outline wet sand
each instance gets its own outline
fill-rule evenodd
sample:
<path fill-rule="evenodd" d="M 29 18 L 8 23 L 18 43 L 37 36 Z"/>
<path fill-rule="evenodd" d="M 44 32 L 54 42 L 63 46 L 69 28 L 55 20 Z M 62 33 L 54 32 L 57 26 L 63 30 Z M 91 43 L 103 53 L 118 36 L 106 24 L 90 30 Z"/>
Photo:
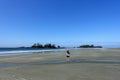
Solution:
<path fill-rule="evenodd" d="M 0 64 L 17 64 L 19 65 L 10 66 L 12 65 L 4 66 L 0 66 L 0 80 L 118 80 L 120 75 L 120 62 L 116 62 L 120 60 L 120 49 L 90 49 L 84 50 L 86 49 L 81 49 L 79 50 L 70 50 L 71 54 L 71 61 L 70 63 L 66 63 L 65 58 L 65 51 L 59 52 L 51 52 L 47 54 L 48 53 L 37 54 L 21 55 L 5 57 L 0 57 Z M 39 64 L 41 63 L 48 63 L 46 64 Z M 56 62 L 57 61 L 59 62 Z M 49 63 L 51 64 L 48 64 Z"/>

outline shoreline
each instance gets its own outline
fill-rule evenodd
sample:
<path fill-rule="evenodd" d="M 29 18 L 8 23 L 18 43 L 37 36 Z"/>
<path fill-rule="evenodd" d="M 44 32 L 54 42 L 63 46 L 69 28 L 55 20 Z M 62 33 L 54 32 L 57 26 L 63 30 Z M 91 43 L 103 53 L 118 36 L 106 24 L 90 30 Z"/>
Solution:
<path fill-rule="evenodd" d="M 14 56 L 18 55 L 31 54 L 44 53 L 54 52 L 65 51 L 67 49 L 43 49 L 39 50 L 40 49 L 36 50 L 20 50 L 6 51 L 0 51 L 0 56 Z"/>
<path fill-rule="evenodd" d="M 0 56 L 0 63 L 19 63 L 34 62 L 38 62 L 43 61 L 41 62 L 47 61 L 51 61 L 62 60 L 66 60 L 66 50 L 62 50 L 64 51 L 51 51 L 40 53 L 25 54 L 21 54 L 12 56 Z M 120 58 L 120 51 L 119 49 L 115 50 L 117 49 L 72 49 L 71 51 L 70 49 L 71 56 L 71 60 L 77 60 L 75 59 L 82 60 L 119 60 Z"/>
<path fill-rule="evenodd" d="M 44 53 L 55 52 L 59 52 L 69 50 L 89 50 L 102 49 L 108 49 L 106 48 L 66 48 L 62 49 L 42 49 L 28 50 L 16 50 L 4 51 L 0 51 L 0 56 L 4 56 L 2 57 L 7 56 L 11 56 L 24 55 L 29 54 L 27 55 L 31 54 L 35 54 Z"/>

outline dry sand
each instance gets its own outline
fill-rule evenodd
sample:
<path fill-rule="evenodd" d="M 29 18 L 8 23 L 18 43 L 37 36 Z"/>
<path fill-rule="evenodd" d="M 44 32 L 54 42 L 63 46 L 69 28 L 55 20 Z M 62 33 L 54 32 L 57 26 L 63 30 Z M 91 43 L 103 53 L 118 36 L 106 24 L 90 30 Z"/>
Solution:
<path fill-rule="evenodd" d="M 120 63 L 89 63 L 84 62 L 80 63 L 71 63 L 53 64 L 46 64 L 40 65 L 42 64 L 37 64 L 13 66 L 0 66 L 0 80 L 119 80 L 120 72 Z M 0 57 L 0 64 L 16 64 L 20 63 L 25 64 L 32 62 L 49 62 L 59 60 L 65 60 L 65 51 L 61 51 L 63 52 L 54 52 L 37 54 L 21 55 L 5 57 Z M 70 50 L 71 54 L 71 60 L 77 59 L 84 60 L 120 60 L 120 49 L 85 49 L 81 49 L 79 50 Z"/>

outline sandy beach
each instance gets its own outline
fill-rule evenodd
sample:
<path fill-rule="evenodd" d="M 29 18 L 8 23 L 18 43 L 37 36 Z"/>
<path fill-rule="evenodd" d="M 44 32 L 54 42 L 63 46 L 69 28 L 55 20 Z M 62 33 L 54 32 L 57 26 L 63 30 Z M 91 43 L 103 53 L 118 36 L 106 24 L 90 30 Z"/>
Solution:
<path fill-rule="evenodd" d="M 120 49 L 78 49 L 74 50 L 70 50 L 71 54 L 71 61 L 74 60 L 80 60 L 83 62 L 77 62 L 66 63 L 65 60 L 65 51 L 56 52 L 42 53 L 30 54 L 11 56 L 1 56 L 0 59 L 0 80 L 118 80 L 120 75 L 120 63 L 118 62 L 86 62 L 86 60 L 120 60 Z M 48 62 L 62 61 L 60 60 L 64 61 L 62 63 L 52 64 L 37 64 L 39 63 L 46 62 L 50 63 Z M 4 66 L 7 64 L 13 64 L 15 65 L 10 65 Z M 35 64 L 30 64 L 30 63 L 34 63 Z M 21 65 L 16 65 L 19 64 Z"/>

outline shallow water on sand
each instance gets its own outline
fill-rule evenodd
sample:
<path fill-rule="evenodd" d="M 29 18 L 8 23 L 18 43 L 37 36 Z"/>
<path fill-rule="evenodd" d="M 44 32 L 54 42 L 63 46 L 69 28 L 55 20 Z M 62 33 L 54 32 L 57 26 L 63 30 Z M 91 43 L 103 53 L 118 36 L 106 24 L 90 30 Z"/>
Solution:
<path fill-rule="evenodd" d="M 4 67 L 15 66 L 19 66 L 32 65 L 40 65 L 53 64 L 64 64 L 68 62 L 65 60 L 57 60 L 57 61 L 43 62 L 37 62 L 23 63 L 4 63 L 0 64 L 0 67 Z M 69 64 L 70 63 L 120 63 L 120 60 L 70 60 Z"/>

